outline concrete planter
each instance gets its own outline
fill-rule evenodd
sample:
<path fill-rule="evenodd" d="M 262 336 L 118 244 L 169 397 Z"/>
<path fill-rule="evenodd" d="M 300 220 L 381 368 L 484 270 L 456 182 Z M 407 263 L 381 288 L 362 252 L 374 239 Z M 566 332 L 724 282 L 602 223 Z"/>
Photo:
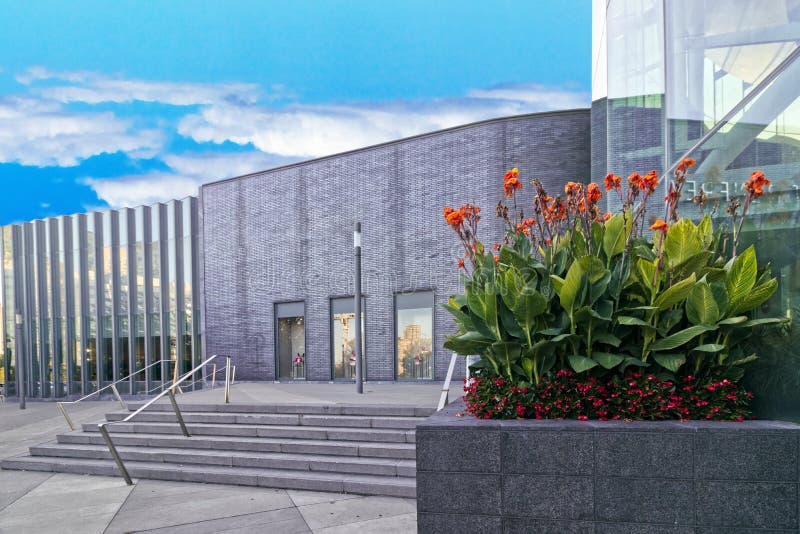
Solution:
<path fill-rule="evenodd" d="M 508 533 L 705 533 L 798 532 L 800 424 L 768 421 L 738 423 L 672 422 L 484 421 L 469 416 L 454 417 L 464 407 L 460 401 L 417 425 L 417 500 L 419 533 L 503 532 Z"/>

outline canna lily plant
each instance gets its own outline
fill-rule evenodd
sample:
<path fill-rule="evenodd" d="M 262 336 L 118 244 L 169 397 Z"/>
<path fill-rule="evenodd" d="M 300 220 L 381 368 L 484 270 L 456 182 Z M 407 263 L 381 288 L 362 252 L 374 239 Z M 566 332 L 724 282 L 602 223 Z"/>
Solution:
<path fill-rule="evenodd" d="M 462 355 L 478 355 L 481 359 L 470 368 L 475 376 L 495 377 L 518 388 L 536 388 L 560 371 L 601 380 L 620 380 L 631 372 L 649 374 L 669 383 L 715 383 L 720 380 L 737 382 L 757 355 L 745 352 L 743 341 L 759 328 L 782 323 L 782 318 L 757 318 L 757 310 L 778 288 L 768 264 L 760 268 L 752 246 L 737 254 L 742 222 L 752 201 L 762 195 L 769 181 L 760 171 L 753 172 L 745 185 L 744 209 L 739 215 L 737 201 L 727 209 L 733 220 L 733 235 L 715 226 L 708 215 L 697 223 L 679 216 L 677 209 L 688 169 L 696 162 L 686 157 L 668 182 L 664 216 L 648 226 L 647 205 L 660 182 L 656 172 L 631 175 L 624 191 L 622 178 L 609 173 L 603 184 L 606 193 L 617 196 L 623 208 L 617 214 L 603 213 L 598 204 L 603 196 L 600 185 L 568 182 L 562 195 L 551 197 L 537 180 L 531 181 L 535 192 L 530 219 L 517 204 L 517 192 L 523 187 L 516 167 L 505 174 L 503 182 L 504 198 L 495 209 L 506 228 L 505 239 L 488 251 L 477 237 L 480 208 L 473 205 L 444 209 L 445 220 L 462 242 L 465 256 L 457 262 L 463 273 L 464 293 L 452 296 L 444 307 L 453 315 L 458 331 L 448 336 L 444 347 Z"/>

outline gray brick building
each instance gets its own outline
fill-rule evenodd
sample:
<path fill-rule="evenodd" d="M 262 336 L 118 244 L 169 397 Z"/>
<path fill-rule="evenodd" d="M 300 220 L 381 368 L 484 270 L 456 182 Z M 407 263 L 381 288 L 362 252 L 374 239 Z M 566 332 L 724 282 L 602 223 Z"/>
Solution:
<path fill-rule="evenodd" d="M 490 245 L 502 237 L 502 227 L 494 216 L 494 208 L 502 194 L 502 175 L 509 168 L 517 166 L 524 184 L 536 177 L 556 190 L 567 180 L 588 180 L 590 176 L 590 113 L 588 109 L 526 115 L 481 122 L 204 185 L 201 189 L 203 331 L 205 354 L 231 354 L 237 367 L 237 380 L 268 380 L 298 376 L 295 360 L 301 359 L 303 378 L 317 382 L 349 377 L 338 324 L 332 317 L 344 303 L 334 299 L 353 295 L 353 222 L 363 223 L 364 354 L 367 381 L 387 381 L 412 377 L 443 379 L 451 356 L 441 348 L 446 334 L 454 329 L 447 313 L 437 306 L 459 289 L 457 236 L 444 224 L 441 207 L 475 202 L 483 208 L 480 238 Z M 404 324 L 394 310 L 420 297 L 432 308 L 432 340 L 424 341 L 422 364 L 431 368 L 420 373 L 412 356 L 397 363 L 398 345 L 409 346 L 417 330 Z M 283 339 L 298 346 L 278 370 L 276 327 L 296 328 Z M 275 319 L 286 302 L 292 309 L 292 326 Z M 530 206 L 530 186 L 523 191 L 522 200 Z M 413 304 L 418 316 L 427 305 Z"/>

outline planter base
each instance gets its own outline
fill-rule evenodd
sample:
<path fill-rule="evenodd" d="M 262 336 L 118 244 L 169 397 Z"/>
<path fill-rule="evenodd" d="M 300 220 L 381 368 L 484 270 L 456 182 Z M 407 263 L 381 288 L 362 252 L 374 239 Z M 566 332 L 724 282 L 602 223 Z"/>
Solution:
<path fill-rule="evenodd" d="M 463 403 L 457 402 L 419 424 L 416 431 L 418 528 L 421 533 L 513 532 L 560 533 L 692 533 L 797 532 L 800 527 L 798 515 L 800 476 L 798 469 L 800 425 L 775 421 L 723 422 L 643 422 L 548 420 L 487 421 L 454 414 L 465 411 Z"/>

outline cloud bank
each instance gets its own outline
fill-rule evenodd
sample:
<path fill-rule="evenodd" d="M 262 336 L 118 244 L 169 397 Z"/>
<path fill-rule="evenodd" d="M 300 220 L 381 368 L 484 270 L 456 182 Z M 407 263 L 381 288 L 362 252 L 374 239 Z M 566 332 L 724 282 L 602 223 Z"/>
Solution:
<path fill-rule="evenodd" d="M 85 71 L 55 72 L 42 67 L 32 67 L 16 76 L 25 93 L 0 98 L 0 161 L 39 166 L 74 166 L 95 155 L 122 152 L 133 159 L 158 157 L 170 170 L 107 178 L 86 177 L 80 182 L 92 188 L 100 199 L 113 207 L 132 206 L 193 195 L 201 183 L 261 170 L 300 159 L 323 156 L 490 118 L 560 109 L 587 107 L 590 101 L 589 92 L 532 84 L 509 84 L 467 91 L 464 95 L 437 99 L 370 102 L 302 103 L 281 85 L 265 88 L 249 83 L 189 83 L 133 79 Z M 151 116 L 137 116 L 136 102 L 173 106 L 177 112 L 168 120 Z M 172 139 L 197 143 L 197 151 L 175 154 L 169 150 Z M 240 145 L 250 152 L 210 150 L 209 144 L 220 145 L 226 143 Z"/>

